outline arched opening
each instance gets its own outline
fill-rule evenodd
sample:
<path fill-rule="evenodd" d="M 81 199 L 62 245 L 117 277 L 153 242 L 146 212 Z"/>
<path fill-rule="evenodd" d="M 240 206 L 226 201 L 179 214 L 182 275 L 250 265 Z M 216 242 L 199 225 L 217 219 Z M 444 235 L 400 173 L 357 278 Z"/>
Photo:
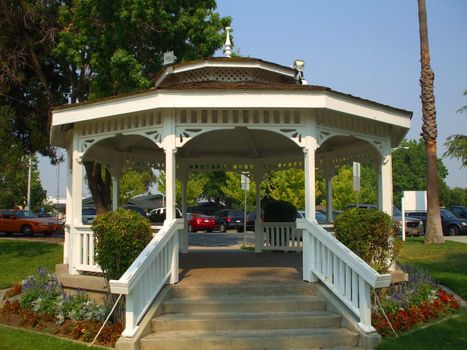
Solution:
<path fill-rule="evenodd" d="M 303 168 L 303 151 L 297 144 L 278 130 L 272 129 L 256 129 L 244 127 L 237 127 L 232 129 L 223 129 L 206 132 L 194 137 L 177 151 L 177 162 L 181 170 L 182 188 L 186 188 L 186 184 L 190 175 L 217 172 L 225 173 L 223 186 L 230 186 L 228 192 L 233 193 L 234 201 L 213 201 L 218 210 L 215 216 L 216 228 L 208 231 L 228 231 L 227 236 L 224 232 L 205 235 L 189 234 L 189 242 L 192 247 L 211 245 L 230 247 L 239 247 L 246 244 L 260 252 L 263 248 L 263 239 L 261 230 L 265 227 L 261 222 L 261 200 L 265 195 L 261 185 L 262 179 L 272 171 L 294 168 Z M 240 172 L 247 172 L 251 181 L 250 190 L 247 194 L 241 187 Z M 183 212 L 198 211 L 203 214 L 214 214 L 213 211 L 205 213 L 198 207 L 183 206 Z M 188 222 L 184 231 L 194 231 L 199 230 Z M 247 204 L 247 221 L 244 213 L 245 197 Z M 200 227 L 199 231 L 206 231 Z M 212 242 L 206 243 L 210 238 Z M 204 198 L 208 200 L 213 198 Z"/>

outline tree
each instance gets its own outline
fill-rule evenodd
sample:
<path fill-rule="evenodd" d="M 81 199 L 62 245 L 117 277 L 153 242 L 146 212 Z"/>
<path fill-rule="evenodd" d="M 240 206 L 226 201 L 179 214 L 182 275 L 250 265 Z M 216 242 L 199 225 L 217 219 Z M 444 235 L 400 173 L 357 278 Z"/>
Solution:
<path fill-rule="evenodd" d="M 438 173 L 437 168 L 437 130 L 435 100 L 433 88 L 434 74 L 430 66 L 430 55 L 428 37 L 427 15 L 425 0 L 418 0 L 419 33 L 420 37 L 421 74 L 420 79 L 423 116 L 422 135 L 425 142 L 425 149 L 427 165 L 426 167 L 427 179 L 427 200 L 428 204 L 425 240 L 425 244 L 438 243 L 444 243 L 440 216 L 439 199 Z"/>
<path fill-rule="evenodd" d="M 353 191 L 353 182 L 352 166 L 346 165 L 339 168 L 336 175 L 332 177 L 333 195 L 333 205 L 335 209 L 342 210 L 349 204 L 358 202 L 372 204 L 376 203 L 377 199 L 376 171 L 374 167 L 369 165 L 363 165 L 361 168 L 361 190 L 358 194 L 358 199 L 357 196 L 357 192 Z M 321 204 L 325 204 L 324 200 Z"/>
<path fill-rule="evenodd" d="M 120 179 L 119 196 L 119 202 L 123 204 L 128 202 L 129 200 L 137 195 L 148 191 L 149 187 L 157 181 L 157 178 L 150 169 L 144 170 L 126 169 L 128 170 L 124 171 Z"/>
<path fill-rule="evenodd" d="M 2 59 L 0 63 L 0 106 L 11 106 L 14 112 L 15 136 L 30 154 L 38 151 L 57 160 L 54 149 L 48 145 L 48 125 L 50 110 L 59 104 L 80 102 L 149 87 L 156 73 L 162 66 L 162 58 L 165 51 L 173 50 L 180 60 L 190 60 L 212 55 L 223 43 L 222 29 L 230 23 L 230 18 L 221 16 L 215 12 L 216 4 L 215 0 L 194 0 L 187 2 L 172 0 L 112 0 L 90 1 L 79 0 L 71 1 L 47 0 L 0 0 L 0 28 L 3 34 L 0 49 Z M 88 183 L 99 213 L 110 208 L 110 175 L 107 169 L 94 162 L 85 162 Z"/>
<path fill-rule="evenodd" d="M 245 192 L 241 188 L 241 174 L 236 172 L 227 172 L 226 174 L 227 178 L 225 184 L 222 184 L 220 188 L 226 198 L 229 198 L 231 202 L 231 208 L 240 209 L 244 209 Z M 246 194 L 247 196 L 247 211 L 253 211 L 256 205 L 256 188 L 255 184 L 252 180 L 250 183 L 249 190 Z"/>
<path fill-rule="evenodd" d="M 203 191 L 209 180 L 206 174 L 200 173 L 194 173 L 190 175 L 187 184 L 187 192 L 186 197 L 187 205 L 193 205 L 197 204 L 197 203 L 203 192 Z M 164 171 L 162 171 L 157 179 L 158 187 L 158 191 L 165 194 L 166 186 L 166 180 Z M 181 206 L 182 200 L 182 185 L 181 181 L 177 179 L 176 182 L 176 199 L 177 205 Z"/>
<path fill-rule="evenodd" d="M 21 152 L 9 152 L 7 157 L 2 158 L 5 160 L 0 170 L 0 198 L 0 208 L 6 208 L 25 207 L 27 203 L 27 189 L 29 165 L 29 158 L 22 155 Z M 46 197 L 46 192 L 43 188 L 40 181 L 36 157 L 32 157 L 31 188 L 31 210 L 35 211 L 44 205 Z"/>
<path fill-rule="evenodd" d="M 448 137 L 444 145 L 445 145 L 447 149 L 443 155 L 443 157 L 457 158 L 461 160 L 462 164 L 461 163 L 461 168 L 467 166 L 467 136 L 462 134 L 456 134 Z"/>
<path fill-rule="evenodd" d="M 423 139 L 417 140 L 405 140 L 401 143 L 401 147 L 392 153 L 393 171 L 393 202 L 395 206 L 400 207 L 403 191 L 423 191 L 427 189 L 426 162 L 425 145 Z M 440 199 L 446 196 L 446 192 L 448 188 L 445 182 L 448 172 L 441 159 L 437 159 L 438 178 L 438 182 L 440 190 Z"/>

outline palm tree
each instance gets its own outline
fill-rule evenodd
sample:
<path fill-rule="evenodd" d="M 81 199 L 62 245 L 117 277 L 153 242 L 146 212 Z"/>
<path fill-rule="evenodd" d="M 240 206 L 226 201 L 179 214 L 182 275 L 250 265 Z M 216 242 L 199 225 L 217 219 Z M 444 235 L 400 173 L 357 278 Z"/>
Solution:
<path fill-rule="evenodd" d="M 419 30 L 420 37 L 421 73 L 420 79 L 423 116 L 422 134 L 425 144 L 427 183 L 427 195 L 428 207 L 425 240 L 425 244 L 438 243 L 444 243 L 444 238 L 442 232 L 439 204 L 439 193 L 437 163 L 437 131 L 436 116 L 435 99 L 433 90 L 434 74 L 430 66 L 430 55 L 428 39 L 427 18 L 426 5 L 425 0 L 418 0 Z"/>

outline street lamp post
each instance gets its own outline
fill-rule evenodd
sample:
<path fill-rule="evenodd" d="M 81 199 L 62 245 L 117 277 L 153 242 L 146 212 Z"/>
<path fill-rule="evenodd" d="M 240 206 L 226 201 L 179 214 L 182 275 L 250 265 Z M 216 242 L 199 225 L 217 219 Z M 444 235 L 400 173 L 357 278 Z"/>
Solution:
<path fill-rule="evenodd" d="M 29 159 L 28 175 L 27 190 L 27 199 L 26 210 L 30 210 L 31 206 L 31 186 L 32 168 L 32 160 L 30 156 Z"/>

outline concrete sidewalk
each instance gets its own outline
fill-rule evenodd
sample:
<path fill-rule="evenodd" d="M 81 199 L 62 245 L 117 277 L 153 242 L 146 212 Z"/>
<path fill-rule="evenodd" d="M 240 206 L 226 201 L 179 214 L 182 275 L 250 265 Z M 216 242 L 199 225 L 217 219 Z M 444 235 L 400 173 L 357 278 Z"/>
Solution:
<path fill-rule="evenodd" d="M 303 283 L 301 278 L 302 274 L 301 270 L 302 256 L 300 253 L 265 253 L 259 254 L 249 251 L 234 249 L 219 249 L 213 250 L 205 249 L 203 250 L 192 250 L 187 254 L 180 254 L 180 259 L 179 263 L 180 271 L 180 280 L 179 285 L 187 286 L 216 285 L 273 284 L 282 283 Z"/>

